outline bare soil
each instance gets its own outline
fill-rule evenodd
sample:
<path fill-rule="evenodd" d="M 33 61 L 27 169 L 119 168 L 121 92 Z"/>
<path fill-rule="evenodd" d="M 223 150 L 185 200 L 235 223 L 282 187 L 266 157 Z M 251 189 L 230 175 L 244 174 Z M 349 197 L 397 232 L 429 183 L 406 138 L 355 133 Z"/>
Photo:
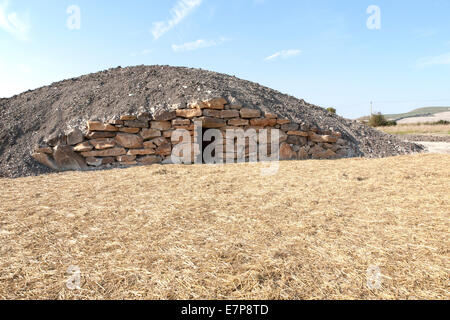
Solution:
<path fill-rule="evenodd" d="M 417 143 L 424 146 L 426 148 L 426 152 L 430 153 L 443 154 L 450 154 L 450 142 L 434 142 L 418 141 Z"/>
<path fill-rule="evenodd" d="M 429 116 L 412 117 L 403 119 L 397 121 L 398 124 L 411 124 L 426 123 L 430 123 L 437 122 L 441 120 L 448 121 L 450 121 L 450 111 L 445 112 L 437 113 L 436 114 Z"/>

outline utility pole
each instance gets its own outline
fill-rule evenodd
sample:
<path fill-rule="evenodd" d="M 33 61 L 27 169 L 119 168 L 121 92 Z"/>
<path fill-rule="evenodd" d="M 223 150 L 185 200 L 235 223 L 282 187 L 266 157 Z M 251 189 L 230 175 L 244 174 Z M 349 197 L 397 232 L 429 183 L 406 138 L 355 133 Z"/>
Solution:
<path fill-rule="evenodd" d="M 373 114 L 373 101 L 371 101 L 370 104 L 370 116 L 374 115 Z"/>

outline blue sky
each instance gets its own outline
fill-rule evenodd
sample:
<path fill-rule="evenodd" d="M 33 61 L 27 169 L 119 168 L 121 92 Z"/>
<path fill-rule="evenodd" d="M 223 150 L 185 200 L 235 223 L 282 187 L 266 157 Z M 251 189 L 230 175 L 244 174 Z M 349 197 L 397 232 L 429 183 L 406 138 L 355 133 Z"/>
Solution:
<path fill-rule="evenodd" d="M 369 113 L 369 101 L 374 100 L 374 109 L 383 113 L 404 112 L 416 107 L 450 105 L 450 0 L 411 1 L 401 0 L 370 1 L 360 0 L 177 0 L 158 1 L 62 0 L 0 0 L 0 97 L 6 97 L 60 80 L 117 66 L 164 64 L 202 68 L 233 75 L 265 85 L 325 107 L 336 107 L 340 115 L 353 118 Z M 371 4 L 380 9 L 379 18 L 371 21 L 381 22 L 378 29 L 368 29 L 367 21 L 375 13 L 366 11 Z M 67 9 L 74 6 L 80 11 L 79 20 L 76 11 Z"/>

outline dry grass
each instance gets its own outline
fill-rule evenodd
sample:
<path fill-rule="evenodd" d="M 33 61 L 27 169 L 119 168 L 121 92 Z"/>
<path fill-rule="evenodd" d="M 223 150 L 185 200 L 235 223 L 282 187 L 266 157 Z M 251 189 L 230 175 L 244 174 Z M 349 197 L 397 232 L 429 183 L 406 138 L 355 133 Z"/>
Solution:
<path fill-rule="evenodd" d="M 446 135 L 450 135 L 450 125 L 441 125 L 419 124 L 406 124 L 404 125 L 400 125 L 388 127 L 378 127 L 377 129 L 381 130 L 387 133 L 404 135 L 409 134 L 427 134 Z"/>
<path fill-rule="evenodd" d="M 449 221 L 450 157 L 443 155 L 416 155 L 374 160 L 359 159 L 328 161 L 282 162 L 277 176 L 261 177 L 259 165 L 203 166 L 152 166 L 109 171 L 66 173 L 12 180 L 0 178 L 0 299 L 178 299 L 229 298 L 244 299 L 397 299 L 402 298 L 449 299 Z M 82 289 L 73 291 L 66 288 L 67 268 L 73 264 L 80 267 L 82 274 Z M 382 288 L 373 291 L 367 287 L 366 271 L 371 265 L 379 267 L 382 273 Z"/>

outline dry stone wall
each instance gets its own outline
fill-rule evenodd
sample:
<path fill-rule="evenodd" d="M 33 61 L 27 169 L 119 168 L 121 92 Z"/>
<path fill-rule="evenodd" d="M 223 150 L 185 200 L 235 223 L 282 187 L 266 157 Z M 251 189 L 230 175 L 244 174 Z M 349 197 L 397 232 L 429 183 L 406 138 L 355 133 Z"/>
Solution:
<path fill-rule="evenodd" d="M 307 159 L 330 159 L 348 157 L 350 149 L 347 141 L 342 139 L 340 132 L 323 131 L 319 128 L 295 123 L 288 119 L 282 119 L 272 113 L 262 113 L 259 109 L 230 104 L 223 98 L 215 98 L 204 101 L 200 101 L 192 103 L 183 108 L 172 110 L 158 110 L 155 114 L 143 113 L 136 115 L 123 115 L 119 118 L 105 122 L 99 121 L 88 121 L 84 131 L 77 128 L 66 134 L 56 134 L 48 138 L 43 145 L 36 148 L 33 156 L 35 160 L 57 171 L 70 170 L 80 170 L 96 167 L 109 167 L 127 165 L 170 163 L 174 145 L 185 142 L 172 139 L 172 135 L 176 130 L 183 129 L 188 131 L 192 137 L 194 136 L 194 122 L 201 122 L 204 129 L 219 129 L 223 134 L 224 144 L 223 159 L 237 159 L 236 150 L 226 150 L 226 129 L 253 129 L 257 132 L 263 129 L 279 129 L 280 138 L 279 143 L 280 160 Z M 245 153 L 246 159 L 250 159 L 251 152 L 247 140 Z M 192 148 L 198 151 L 201 147 L 195 144 L 193 138 L 191 142 Z"/>

